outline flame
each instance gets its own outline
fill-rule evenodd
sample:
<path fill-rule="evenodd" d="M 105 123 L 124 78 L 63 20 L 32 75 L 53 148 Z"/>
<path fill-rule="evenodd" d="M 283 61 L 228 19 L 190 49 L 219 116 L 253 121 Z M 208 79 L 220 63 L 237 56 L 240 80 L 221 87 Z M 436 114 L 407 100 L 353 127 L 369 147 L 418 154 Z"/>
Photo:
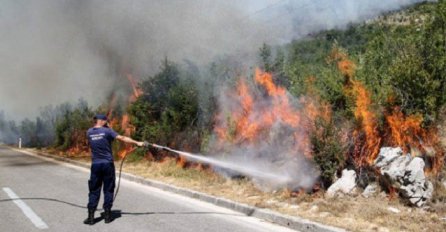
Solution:
<path fill-rule="evenodd" d="M 355 63 L 349 59 L 347 54 L 341 51 L 335 47 L 329 57 L 330 62 L 336 61 L 338 69 L 345 78 L 345 91 L 349 96 L 353 97 L 355 105 L 354 116 L 361 126 L 352 133 L 355 140 L 353 154 L 353 158 L 358 166 L 361 166 L 373 163 L 377 156 L 381 145 L 381 139 L 378 128 L 378 119 L 375 113 L 371 110 L 372 100 L 369 92 L 362 83 L 354 78 L 356 67 Z"/>
<path fill-rule="evenodd" d="M 183 168 L 186 167 L 187 161 L 187 159 L 183 156 L 179 156 L 179 158 L 177 160 L 177 164 L 178 166 Z"/>
<path fill-rule="evenodd" d="M 132 153 L 136 148 L 137 147 L 129 146 L 125 146 L 125 148 L 120 150 L 118 153 L 118 155 L 121 159 L 125 158 L 128 154 Z"/>
<path fill-rule="evenodd" d="M 346 83 L 347 85 L 349 81 L 354 79 L 354 74 L 356 70 L 356 66 L 354 62 L 349 59 L 347 54 L 342 51 L 338 48 L 334 47 L 331 52 L 329 56 L 327 61 L 330 63 L 335 62 L 337 62 L 337 68 L 346 79 Z"/>
<path fill-rule="evenodd" d="M 398 194 L 398 192 L 396 188 L 392 186 L 388 186 L 388 190 L 389 192 L 388 196 L 389 200 L 393 200 L 397 198 Z"/>
<path fill-rule="evenodd" d="M 261 87 L 257 91 L 253 86 L 249 86 L 246 80 L 242 78 L 238 81 L 235 91 L 228 91 L 226 95 L 231 103 L 230 109 L 220 109 L 221 111 L 216 117 L 216 123 L 214 130 L 220 145 L 224 149 L 224 144 L 247 145 L 257 145 L 270 141 L 273 128 L 279 124 L 284 126 L 292 131 L 290 138 L 293 142 L 292 153 L 298 153 L 311 157 L 311 149 L 309 133 L 314 127 L 314 122 L 316 118 L 321 116 L 326 117 L 330 117 L 328 107 L 323 107 L 316 101 L 311 98 L 301 98 L 300 101 L 294 101 L 285 88 L 278 86 L 274 83 L 272 75 L 257 68 L 254 74 L 254 83 Z"/>
<path fill-rule="evenodd" d="M 381 145 L 392 146 L 400 146 L 405 152 L 420 153 L 426 156 L 430 163 L 430 167 L 426 169 L 426 173 L 437 173 L 443 165 L 444 159 L 444 152 L 440 145 L 440 140 L 438 134 L 438 130 L 434 128 L 427 129 L 422 126 L 423 119 L 421 115 L 404 115 L 401 110 L 397 107 L 388 114 L 384 115 L 387 127 L 383 128 L 384 134 L 380 134 L 378 117 L 372 109 L 372 101 L 371 94 L 359 80 L 355 80 L 354 75 L 356 67 L 354 62 L 350 61 L 346 53 L 334 48 L 328 59 L 329 62 L 336 61 L 338 69 L 345 78 L 345 90 L 348 96 L 353 97 L 355 105 L 354 116 L 361 126 L 353 132 L 353 137 L 355 142 L 352 156 L 357 166 L 371 165 L 378 155 Z M 388 100 L 394 103 L 394 96 L 389 96 Z"/>
<path fill-rule="evenodd" d="M 132 93 L 129 95 L 128 100 L 128 104 L 135 102 L 137 98 L 141 96 L 144 92 L 138 87 L 137 82 L 131 73 L 127 73 L 126 76 L 132 89 Z M 123 131 L 123 135 L 126 136 L 130 137 L 132 135 L 136 128 L 132 125 L 131 126 L 129 115 L 130 114 L 126 113 L 122 116 L 120 126 Z M 135 148 L 133 145 L 129 144 L 124 144 L 124 146 L 119 153 L 119 157 L 122 159 L 123 158 L 129 153 L 133 152 Z"/>
<path fill-rule="evenodd" d="M 352 89 L 355 96 L 355 106 L 354 117 L 362 124 L 360 129 L 365 135 L 365 144 L 363 148 L 359 153 L 355 154 L 355 159 L 359 165 L 372 164 L 378 155 L 381 143 L 381 138 L 378 129 L 378 122 L 377 117 L 374 112 L 371 111 L 370 108 L 372 102 L 369 93 L 365 87 L 358 81 L 352 80 Z M 356 131 L 355 134 L 360 135 L 359 131 Z"/>
<path fill-rule="evenodd" d="M 109 107 L 107 115 L 110 120 L 109 125 L 110 127 L 114 128 L 118 127 L 118 131 L 119 130 L 123 131 L 123 136 L 131 136 L 136 129 L 130 122 L 130 118 L 128 113 L 124 113 L 121 117 L 116 117 L 114 114 L 114 110 L 116 107 L 117 98 L 115 93 L 113 93 L 109 103 Z M 143 94 L 143 91 L 138 87 L 137 82 L 133 75 L 130 73 L 126 73 L 125 76 L 129 82 L 128 81 L 131 91 L 127 99 L 128 104 L 133 103 L 139 97 Z M 124 158 L 127 154 L 133 152 L 134 148 L 133 145 L 127 144 L 123 144 L 119 150 L 118 154 L 120 158 Z"/>
<path fill-rule="evenodd" d="M 126 75 L 127 79 L 128 79 L 133 91 L 133 95 L 131 95 L 129 101 L 133 102 L 134 101 L 143 94 L 143 91 L 138 87 L 137 82 L 133 76 L 132 74 L 128 73 Z"/>
<path fill-rule="evenodd" d="M 426 160 L 430 163 L 426 170 L 426 174 L 437 174 L 443 166 L 444 160 L 444 152 L 440 144 L 441 144 L 440 137 L 436 128 L 422 128 L 423 118 L 421 115 L 405 115 L 397 106 L 390 114 L 386 115 L 386 121 L 388 125 L 390 135 L 388 139 L 388 143 L 393 146 L 399 146 L 406 152 L 410 152 L 414 155 L 425 155 Z"/>
<path fill-rule="evenodd" d="M 421 115 L 411 115 L 406 117 L 399 109 L 395 109 L 392 114 L 386 116 L 386 121 L 389 126 L 391 134 L 390 142 L 392 146 L 398 146 L 408 152 L 408 145 L 415 144 L 419 144 L 419 138 L 424 137 L 425 132 L 422 130 L 421 125 L 423 119 Z"/>

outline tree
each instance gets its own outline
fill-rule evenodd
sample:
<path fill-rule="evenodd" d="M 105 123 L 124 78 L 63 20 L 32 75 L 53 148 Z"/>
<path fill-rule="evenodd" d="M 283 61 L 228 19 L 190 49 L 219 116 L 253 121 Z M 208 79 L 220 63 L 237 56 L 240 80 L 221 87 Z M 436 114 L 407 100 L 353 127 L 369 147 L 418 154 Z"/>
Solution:
<path fill-rule="evenodd" d="M 194 82 L 192 76 L 188 76 L 187 72 L 181 72 L 178 66 L 165 59 L 161 67 L 161 71 L 153 77 L 150 77 L 141 83 L 141 87 L 144 93 L 143 95 L 130 105 L 129 110 L 132 124 L 136 126 L 135 138 L 143 139 L 164 144 L 174 142 L 175 138 L 184 131 L 193 128 L 197 125 L 198 101 L 198 92 Z"/>

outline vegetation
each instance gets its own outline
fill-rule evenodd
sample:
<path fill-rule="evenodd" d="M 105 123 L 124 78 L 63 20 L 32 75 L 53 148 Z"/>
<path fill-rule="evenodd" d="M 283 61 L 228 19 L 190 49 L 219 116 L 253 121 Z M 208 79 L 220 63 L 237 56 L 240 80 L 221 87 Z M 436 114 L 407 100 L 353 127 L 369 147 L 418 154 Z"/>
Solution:
<path fill-rule="evenodd" d="M 144 93 L 140 98 L 129 107 L 129 112 L 132 116 L 132 123 L 136 128 L 135 137 L 139 139 L 144 139 L 162 144 L 169 144 L 175 141 L 175 137 L 179 136 L 180 133 L 193 130 L 197 125 L 198 101 L 197 99 L 198 91 L 193 81 L 193 76 L 186 73 L 181 73 L 179 67 L 166 59 L 163 63 L 160 73 L 141 82 L 141 88 Z"/>
<path fill-rule="evenodd" d="M 371 93 L 373 100 L 373 109 L 378 115 L 378 130 L 383 131 L 385 121 L 383 113 L 397 107 L 406 115 L 422 115 L 424 128 L 434 127 L 443 119 L 441 113 L 446 104 L 446 1 L 442 0 L 435 3 L 425 3 L 417 5 L 399 14 L 399 20 L 392 20 L 391 13 L 377 20 L 357 25 L 351 25 L 345 30 L 334 30 L 324 31 L 310 37 L 279 47 L 272 47 L 266 44 L 259 49 L 258 65 L 266 71 L 273 73 L 276 84 L 286 87 L 289 92 L 296 97 L 308 95 L 316 96 L 329 105 L 333 113 L 332 121 L 315 125 L 325 129 L 319 134 L 311 135 L 314 162 L 319 166 L 324 184 L 329 185 L 334 173 L 346 165 L 347 160 L 343 155 L 350 145 L 339 140 L 340 125 L 360 123 L 354 117 L 354 106 L 352 98 L 345 90 L 346 79 L 337 69 L 336 64 L 328 59 L 333 48 L 345 50 L 356 65 L 356 77 Z M 171 62 L 166 58 L 162 63 L 159 73 L 143 80 L 140 85 L 143 94 L 128 106 L 127 110 L 135 130 L 133 136 L 138 139 L 142 139 L 183 149 L 198 151 L 205 150 L 212 133 L 212 123 L 217 109 L 215 88 L 223 83 L 231 88 L 239 74 L 239 63 L 228 58 L 221 58 L 215 61 L 204 71 L 191 64 L 186 67 Z M 51 145 L 63 149 L 86 145 L 78 142 L 85 139 L 85 131 L 91 124 L 91 117 L 96 110 L 92 110 L 85 101 L 80 101 L 77 105 L 63 104 L 55 108 L 46 108 L 34 122 L 26 118 L 19 125 L 5 119 L 4 115 L 0 113 L 0 140 L 6 143 L 15 143 L 17 137 L 23 137 L 25 145 L 38 147 Z"/>

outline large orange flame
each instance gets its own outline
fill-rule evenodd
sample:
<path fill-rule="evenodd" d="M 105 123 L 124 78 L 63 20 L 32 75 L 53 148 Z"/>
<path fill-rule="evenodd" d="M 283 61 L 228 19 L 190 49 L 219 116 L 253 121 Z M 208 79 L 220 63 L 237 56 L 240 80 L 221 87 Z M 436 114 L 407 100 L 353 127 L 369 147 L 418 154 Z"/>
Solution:
<path fill-rule="evenodd" d="M 352 89 L 355 96 L 355 108 L 354 115 L 357 120 L 361 122 L 361 129 L 365 135 L 365 144 L 363 148 L 359 153 L 355 154 L 355 159 L 359 165 L 372 164 L 378 155 L 381 143 L 381 138 L 379 134 L 378 127 L 378 121 L 376 116 L 374 112 L 370 110 L 371 104 L 371 100 L 370 95 L 366 88 L 358 81 L 352 79 Z M 359 130 L 354 133 L 359 134 Z"/>
<path fill-rule="evenodd" d="M 422 137 L 424 137 L 424 132 L 421 127 L 421 122 L 422 124 L 423 118 L 419 115 L 411 115 L 406 117 L 399 109 L 395 109 L 392 114 L 386 116 L 386 121 L 389 126 L 391 134 L 390 143 L 389 145 L 395 146 L 399 146 L 407 152 L 409 152 L 409 146 L 412 144 L 417 144 Z"/>
<path fill-rule="evenodd" d="M 231 100 L 232 104 L 237 105 L 226 112 L 222 112 L 216 116 L 216 125 L 214 129 L 220 144 L 236 144 L 253 145 L 268 142 L 269 134 L 277 123 L 284 125 L 294 131 L 290 138 L 294 141 L 293 149 L 296 153 L 305 154 L 307 157 L 311 155 L 311 148 L 308 134 L 313 127 L 315 118 L 325 114 L 324 118 L 330 115 L 325 112 L 329 108 L 323 108 L 316 102 L 309 98 L 303 98 L 298 102 L 293 102 L 292 98 L 284 88 L 276 85 L 271 74 L 255 69 L 254 81 L 265 91 L 261 93 L 253 87 L 250 87 L 245 79 L 239 79 L 236 90 L 227 94 Z"/>
<path fill-rule="evenodd" d="M 109 126 L 116 129 L 116 128 L 123 132 L 123 135 L 127 136 L 131 136 L 135 129 L 133 125 L 131 125 L 130 120 L 128 113 L 125 113 L 121 116 L 114 116 L 114 110 L 117 104 L 117 99 L 116 94 L 113 93 L 109 102 L 108 111 L 107 115 L 110 120 Z M 128 104 L 134 103 L 133 102 L 144 93 L 137 85 L 137 81 L 131 73 L 126 73 L 123 75 L 127 78 L 131 91 L 127 99 Z M 128 144 L 124 144 L 118 153 L 119 157 L 122 158 L 133 151 L 134 147 Z"/>
<path fill-rule="evenodd" d="M 353 97 L 355 105 L 354 116 L 361 126 L 353 132 L 355 141 L 353 155 L 355 162 L 358 166 L 361 166 L 373 163 L 379 152 L 381 144 L 381 139 L 378 128 L 378 118 L 371 108 L 372 104 L 372 100 L 370 94 L 363 84 L 359 81 L 354 79 L 354 75 L 356 70 L 356 66 L 354 62 L 349 59 L 347 54 L 335 48 L 330 55 L 329 61 L 337 61 L 337 67 L 341 73 L 345 78 L 345 90 L 347 94 Z"/>
<path fill-rule="evenodd" d="M 444 152 L 442 148 L 440 138 L 438 134 L 438 130 L 435 128 L 426 128 L 422 127 L 423 119 L 422 115 L 405 115 L 398 107 L 394 108 L 390 114 L 386 115 L 386 121 L 388 125 L 390 135 L 387 139 L 389 144 L 395 146 L 399 146 L 406 152 L 410 152 L 414 155 L 418 155 L 423 154 L 430 163 L 427 169 L 427 173 L 437 174 L 443 166 L 444 160 Z"/>
<path fill-rule="evenodd" d="M 427 129 L 422 127 L 423 119 L 421 115 L 404 115 L 401 110 L 397 107 L 385 116 L 387 127 L 381 130 L 386 134 L 382 135 L 378 127 L 379 123 L 377 115 L 372 109 L 372 100 L 371 95 L 364 85 L 358 80 L 355 80 L 354 76 L 356 65 L 348 58 L 347 54 L 336 48 L 334 48 L 329 58 L 330 63 L 336 60 L 338 69 L 345 78 L 345 89 L 348 95 L 353 97 L 355 103 L 354 116 L 361 126 L 353 132 L 355 142 L 352 156 L 358 166 L 369 165 L 373 163 L 379 152 L 381 145 L 392 146 L 398 146 L 407 152 L 417 153 L 413 155 L 425 155 L 430 162 L 430 167 L 425 171 L 432 173 L 437 173 L 443 165 L 444 159 L 444 152 L 440 145 L 440 140 L 438 135 L 438 131 L 434 128 Z"/>

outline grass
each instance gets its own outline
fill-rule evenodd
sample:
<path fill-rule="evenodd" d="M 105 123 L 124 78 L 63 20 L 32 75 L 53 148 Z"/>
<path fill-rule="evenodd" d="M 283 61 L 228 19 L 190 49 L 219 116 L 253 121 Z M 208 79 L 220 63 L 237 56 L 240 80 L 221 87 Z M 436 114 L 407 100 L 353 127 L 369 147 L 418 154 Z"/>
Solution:
<path fill-rule="evenodd" d="M 151 161 L 145 158 L 129 158 L 124 165 L 124 171 L 147 178 L 198 191 L 236 201 L 261 208 L 265 208 L 293 216 L 297 216 L 329 225 L 340 227 L 352 231 L 443 231 L 446 227 L 446 209 L 445 205 L 446 193 L 446 188 L 437 187 L 433 196 L 434 202 L 429 209 L 423 209 L 407 207 L 397 199 L 390 200 L 387 195 L 382 193 L 370 198 L 365 198 L 360 195 L 353 197 L 348 197 L 331 199 L 325 198 L 323 191 L 313 194 L 302 193 L 296 194 L 286 190 L 267 192 L 260 191 L 254 183 L 246 179 L 228 179 L 215 173 L 211 170 L 198 165 L 183 169 L 184 164 L 179 164 L 175 158 L 167 158 L 160 162 Z M 57 153 L 66 157 L 89 162 L 89 154 L 73 154 Z M 389 207 L 397 209 L 398 213 L 392 212 Z M 441 185 L 437 182 L 436 186 Z"/>

